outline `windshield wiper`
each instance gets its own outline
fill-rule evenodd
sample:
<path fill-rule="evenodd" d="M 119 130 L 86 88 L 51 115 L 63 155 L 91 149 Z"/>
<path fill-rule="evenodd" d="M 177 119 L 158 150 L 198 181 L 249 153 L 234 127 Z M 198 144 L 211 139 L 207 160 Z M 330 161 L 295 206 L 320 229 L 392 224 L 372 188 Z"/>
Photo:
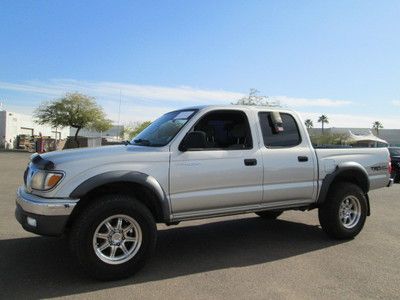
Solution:
<path fill-rule="evenodd" d="M 134 144 L 141 144 L 147 146 L 149 146 L 151 144 L 149 140 L 143 139 L 137 139 L 133 141 L 136 143 Z"/>

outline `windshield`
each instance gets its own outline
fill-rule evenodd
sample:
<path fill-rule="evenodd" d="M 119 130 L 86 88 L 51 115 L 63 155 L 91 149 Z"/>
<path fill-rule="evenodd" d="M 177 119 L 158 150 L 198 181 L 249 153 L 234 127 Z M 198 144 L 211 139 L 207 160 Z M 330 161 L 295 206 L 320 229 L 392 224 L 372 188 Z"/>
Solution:
<path fill-rule="evenodd" d="M 131 143 L 135 145 L 158 147 L 164 146 L 170 142 L 176 135 L 180 130 L 190 119 L 198 110 L 180 110 L 167 113 L 159 118 L 153 122 L 146 128 L 135 137 L 133 139 Z"/>
<path fill-rule="evenodd" d="M 390 155 L 393 156 L 400 156 L 400 148 L 389 148 Z"/>

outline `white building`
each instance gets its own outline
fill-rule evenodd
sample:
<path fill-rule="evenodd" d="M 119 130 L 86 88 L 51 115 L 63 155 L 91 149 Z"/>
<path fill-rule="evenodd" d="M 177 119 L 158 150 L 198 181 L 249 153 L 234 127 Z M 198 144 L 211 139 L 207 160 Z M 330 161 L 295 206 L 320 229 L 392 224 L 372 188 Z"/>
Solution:
<path fill-rule="evenodd" d="M 113 125 L 113 127 L 108 130 L 103 132 L 99 132 L 97 131 L 84 128 L 80 130 L 78 135 L 83 137 L 94 138 L 99 138 L 99 137 L 108 139 L 113 140 L 117 140 L 121 139 L 121 135 L 123 134 L 124 130 L 124 126 L 122 125 Z M 76 128 L 71 127 L 69 131 L 69 136 L 74 136 L 76 132 Z"/>
<path fill-rule="evenodd" d="M 40 134 L 43 136 L 49 136 L 56 139 L 65 139 L 69 134 L 69 127 L 61 128 L 56 129 L 46 125 L 40 125 L 34 122 L 33 116 L 11 112 L 10 111 L 2 110 L 0 113 L 0 148 L 13 149 L 16 145 L 16 140 L 18 135 L 22 135 L 37 136 Z"/>

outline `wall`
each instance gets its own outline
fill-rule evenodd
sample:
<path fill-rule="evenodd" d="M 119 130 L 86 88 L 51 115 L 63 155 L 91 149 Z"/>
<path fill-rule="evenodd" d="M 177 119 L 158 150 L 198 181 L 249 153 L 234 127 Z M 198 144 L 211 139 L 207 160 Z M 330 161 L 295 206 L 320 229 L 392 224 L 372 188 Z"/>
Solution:
<path fill-rule="evenodd" d="M 79 136 L 86 137 L 103 137 L 118 138 L 123 131 L 125 126 L 121 125 L 114 125 L 112 128 L 107 131 L 103 132 L 98 132 L 93 130 L 85 129 L 81 129 L 79 132 Z M 71 127 L 70 130 L 70 136 L 74 136 L 76 132 L 76 129 Z"/>
<path fill-rule="evenodd" d="M 0 148 L 4 148 L 6 135 L 5 131 L 6 129 L 6 111 L 0 111 Z"/>
<path fill-rule="evenodd" d="M 22 134 L 26 134 L 31 135 L 33 131 L 33 135 L 39 135 L 40 132 L 44 136 L 56 137 L 55 129 L 49 126 L 45 125 L 39 125 L 35 123 L 33 117 L 29 115 L 20 114 L 8 111 L 0 111 L 0 137 L 4 137 L 8 148 L 14 148 L 14 144 L 18 135 Z M 57 138 L 65 139 L 69 133 L 69 127 L 65 128 L 56 130 L 60 133 Z"/>
<path fill-rule="evenodd" d="M 368 135 L 369 133 L 370 132 L 381 139 L 382 139 L 388 142 L 390 146 L 400 146 L 400 129 L 380 129 L 379 131 L 379 135 L 377 135 L 376 131 L 372 129 L 368 128 L 337 128 L 334 127 L 330 128 L 326 128 L 323 132 L 330 133 L 348 133 L 348 129 L 349 130 L 354 134 L 364 135 Z M 316 134 L 321 133 L 321 128 L 316 127 L 316 128 L 309 129 L 309 132 L 312 133 Z"/>

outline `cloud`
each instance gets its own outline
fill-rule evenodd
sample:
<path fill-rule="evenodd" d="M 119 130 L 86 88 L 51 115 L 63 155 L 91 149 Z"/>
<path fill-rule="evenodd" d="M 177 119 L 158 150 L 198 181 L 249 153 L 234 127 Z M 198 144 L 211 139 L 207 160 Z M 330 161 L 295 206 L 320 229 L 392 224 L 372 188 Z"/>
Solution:
<path fill-rule="evenodd" d="M 361 115 L 341 114 L 334 113 L 330 114 L 327 114 L 329 122 L 328 127 L 339 127 L 362 128 L 371 128 L 374 121 L 378 120 L 383 123 L 384 128 L 389 129 L 396 129 L 400 128 L 400 125 L 398 117 L 384 116 L 369 116 Z M 307 119 L 311 119 L 314 123 L 314 127 L 318 127 L 321 125 L 317 121 L 321 113 L 304 112 L 300 112 L 301 117 L 302 115 L 303 120 Z"/>
<path fill-rule="evenodd" d="M 94 96 L 98 102 L 104 109 L 110 119 L 116 122 L 124 123 L 134 121 L 152 120 L 164 113 L 171 110 L 194 105 L 215 104 L 228 104 L 244 96 L 244 93 L 213 89 L 203 89 L 185 86 L 170 87 L 151 85 L 143 85 L 104 81 L 80 81 L 72 79 L 54 79 L 46 81 L 29 81 L 21 83 L 0 82 L 0 90 L 10 91 L 21 101 L 7 105 L 7 109 L 19 112 L 31 111 L 40 104 L 42 100 L 51 99 L 63 96 L 67 91 L 77 91 Z M 271 96 L 271 101 L 279 101 L 282 106 L 291 107 L 299 110 L 303 107 L 337 107 L 346 106 L 352 103 L 351 101 L 322 98 L 298 98 L 286 96 Z M 118 118 L 120 94 L 121 92 L 121 112 Z"/>
<path fill-rule="evenodd" d="M 113 99 L 119 98 L 120 92 L 124 99 L 135 99 L 150 100 L 154 102 L 161 101 L 179 102 L 203 104 L 215 103 L 216 104 L 224 104 L 229 103 L 244 96 L 244 93 L 221 90 L 200 89 L 186 86 L 170 87 L 147 85 L 142 85 L 103 81 L 99 82 L 81 81 L 69 79 L 58 79 L 45 82 L 36 81 L 32 81 L 24 83 L 18 83 L 0 82 L 0 89 L 8 90 L 25 93 L 32 93 L 50 96 L 60 96 L 64 94 L 68 91 L 81 91 L 95 96 L 108 97 Z M 283 105 L 294 107 L 310 106 L 327 107 L 334 107 L 348 105 L 352 101 L 339 100 L 335 100 L 324 98 L 311 99 L 305 98 L 299 98 L 284 96 L 273 96 L 269 98 L 274 101 L 278 101 Z"/>
<path fill-rule="evenodd" d="M 307 99 L 309 98 L 298 98 L 283 96 L 276 96 L 274 97 L 270 97 L 275 101 L 277 101 L 282 104 L 287 105 L 291 107 L 317 106 L 320 107 L 335 107 L 344 106 L 348 105 L 352 103 L 351 101 L 343 100 L 336 100 L 325 98 Z"/>
<path fill-rule="evenodd" d="M 32 93 L 53 96 L 60 96 L 64 94 L 68 91 L 81 91 L 96 96 L 119 98 L 120 94 L 125 98 L 142 99 L 157 101 L 169 100 L 175 102 L 195 103 L 199 104 L 210 103 L 228 103 L 244 96 L 242 93 L 232 92 L 221 90 L 213 90 L 201 89 L 183 86 L 177 87 L 168 87 L 148 85 L 141 85 L 112 82 L 95 82 L 71 80 L 52 80 L 48 82 L 35 82 L 35 81 L 19 84 L 4 82 L 0 82 L 0 89 L 9 90 L 26 93 Z"/>
<path fill-rule="evenodd" d="M 393 100 L 392 103 L 392 105 L 397 106 L 399 106 L 400 108 L 400 100 Z"/>

